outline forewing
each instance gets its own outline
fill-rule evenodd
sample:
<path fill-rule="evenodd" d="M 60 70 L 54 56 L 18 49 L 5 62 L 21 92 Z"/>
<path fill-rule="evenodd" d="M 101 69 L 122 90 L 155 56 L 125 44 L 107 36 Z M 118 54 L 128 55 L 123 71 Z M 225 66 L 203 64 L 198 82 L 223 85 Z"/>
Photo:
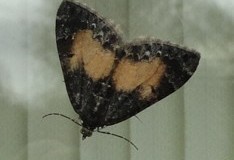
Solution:
<path fill-rule="evenodd" d="M 150 41 L 146 42 L 142 42 L 129 44 L 125 46 L 118 52 L 117 57 L 119 58 L 119 62 L 114 71 L 112 78 L 112 84 L 116 92 L 113 96 L 105 118 L 105 125 L 111 125 L 123 121 L 136 114 L 167 96 L 178 89 L 185 84 L 195 71 L 199 63 L 200 55 L 198 52 L 174 45 L 169 43 L 158 41 Z"/>
<path fill-rule="evenodd" d="M 117 49 L 122 42 L 120 38 L 114 29 L 109 23 L 96 13 L 87 7 L 79 3 L 71 1 L 64 1 L 59 8 L 56 21 L 56 33 L 57 47 L 67 90 L 70 100 L 74 109 L 80 116 L 84 123 L 89 123 L 87 125 L 95 127 L 100 119 L 106 111 L 106 105 L 109 92 L 113 92 L 110 85 L 111 81 L 108 77 L 111 73 L 115 65 L 115 53 Z M 105 107 L 99 107 L 100 105 Z"/>

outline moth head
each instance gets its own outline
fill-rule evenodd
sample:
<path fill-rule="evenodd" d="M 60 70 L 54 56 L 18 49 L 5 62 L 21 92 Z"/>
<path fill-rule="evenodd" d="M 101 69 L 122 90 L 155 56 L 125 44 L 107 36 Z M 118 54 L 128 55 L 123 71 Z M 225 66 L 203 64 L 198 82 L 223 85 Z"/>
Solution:
<path fill-rule="evenodd" d="M 87 128 L 83 127 L 80 132 L 81 132 L 82 136 L 83 134 L 82 140 L 83 140 L 87 137 L 91 137 L 92 135 L 92 133 L 93 131 Z"/>

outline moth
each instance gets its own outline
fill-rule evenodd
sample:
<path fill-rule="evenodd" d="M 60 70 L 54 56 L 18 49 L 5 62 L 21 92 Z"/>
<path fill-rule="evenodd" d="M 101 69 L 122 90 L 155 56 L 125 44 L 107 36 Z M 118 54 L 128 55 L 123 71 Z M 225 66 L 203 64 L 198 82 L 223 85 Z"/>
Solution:
<path fill-rule="evenodd" d="M 81 131 L 84 139 L 91 136 L 94 130 L 119 123 L 133 116 L 172 93 L 185 84 L 195 71 L 199 63 L 200 55 L 198 52 L 183 47 L 159 40 L 146 40 L 128 43 L 125 43 L 112 24 L 94 11 L 86 6 L 71 0 L 64 0 L 60 6 L 57 13 L 56 26 L 56 38 L 59 58 L 60 60 L 67 92 L 71 103 L 75 111 L 79 116 L 82 122 L 82 127 Z"/>

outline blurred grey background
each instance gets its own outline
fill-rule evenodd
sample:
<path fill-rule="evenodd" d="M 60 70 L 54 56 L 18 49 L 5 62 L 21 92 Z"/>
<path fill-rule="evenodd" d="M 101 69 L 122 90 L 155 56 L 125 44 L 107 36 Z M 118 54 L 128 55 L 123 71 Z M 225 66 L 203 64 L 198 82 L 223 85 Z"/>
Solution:
<path fill-rule="evenodd" d="M 107 160 L 111 159 L 128 160 L 234 160 L 234 0 L 228 0 L 109 0 L 82 0 L 101 14 L 121 25 L 124 39 L 130 41 L 140 36 L 152 36 L 183 45 L 201 52 L 201 61 L 196 73 L 185 86 L 170 96 L 137 115 L 142 122 L 133 117 L 128 121 L 106 128 L 105 130 L 122 135 L 130 139 L 139 147 L 139 152 L 124 141 L 115 137 L 95 133 L 92 137 L 82 141 L 79 131 L 80 127 L 60 117 L 52 117 L 42 120 L 44 114 L 52 112 L 60 112 L 78 120 L 78 116 L 73 110 L 67 95 L 57 53 L 55 39 L 55 26 L 56 12 L 62 0 L 49 1 L 45 0 L 14 0 L 5 1 L 1 0 L 0 5 L 0 103 L 0 160 L 49 160 L 53 159 L 60 160 Z"/>

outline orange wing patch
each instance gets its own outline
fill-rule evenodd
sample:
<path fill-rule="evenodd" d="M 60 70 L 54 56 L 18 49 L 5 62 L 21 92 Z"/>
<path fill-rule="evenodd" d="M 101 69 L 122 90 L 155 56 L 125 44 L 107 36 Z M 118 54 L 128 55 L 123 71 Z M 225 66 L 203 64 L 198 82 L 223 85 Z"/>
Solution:
<path fill-rule="evenodd" d="M 120 62 L 115 71 L 113 76 L 113 80 L 115 84 L 116 90 L 119 91 L 130 92 L 140 86 L 140 88 L 139 92 L 141 96 L 143 99 L 151 97 L 152 93 L 152 87 L 155 87 L 154 88 L 159 85 L 161 78 L 165 72 L 166 66 L 161 60 L 160 58 L 155 58 L 155 59 L 149 62 L 144 62 L 146 61 L 140 62 L 133 62 L 133 61 L 129 59 L 125 59 Z"/>
<path fill-rule="evenodd" d="M 161 79 L 164 74 L 166 70 L 166 65 L 162 62 L 161 62 L 154 74 L 147 80 L 141 85 L 140 90 L 141 97 L 144 99 L 148 99 L 154 96 L 154 94 L 152 88 L 153 86 L 154 88 L 160 85 L 160 83 Z"/>
<path fill-rule="evenodd" d="M 85 71 L 87 72 L 85 73 L 95 81 L 102 79 L 108 76 L 111 71 L 113 67 L 115 56 L 115 54 L 111 51 L 103 48 L 100 42 L 99 41 L 92 38 L 93 34 L 94 33 L 90 30 L 84 30 L 77 33 L 74 38 L 72 49 L 73 57 L 70 59 L 68 64 L 71 71 L 73 71 L 77 70 L 82 63 L 83 61 Z"/>

